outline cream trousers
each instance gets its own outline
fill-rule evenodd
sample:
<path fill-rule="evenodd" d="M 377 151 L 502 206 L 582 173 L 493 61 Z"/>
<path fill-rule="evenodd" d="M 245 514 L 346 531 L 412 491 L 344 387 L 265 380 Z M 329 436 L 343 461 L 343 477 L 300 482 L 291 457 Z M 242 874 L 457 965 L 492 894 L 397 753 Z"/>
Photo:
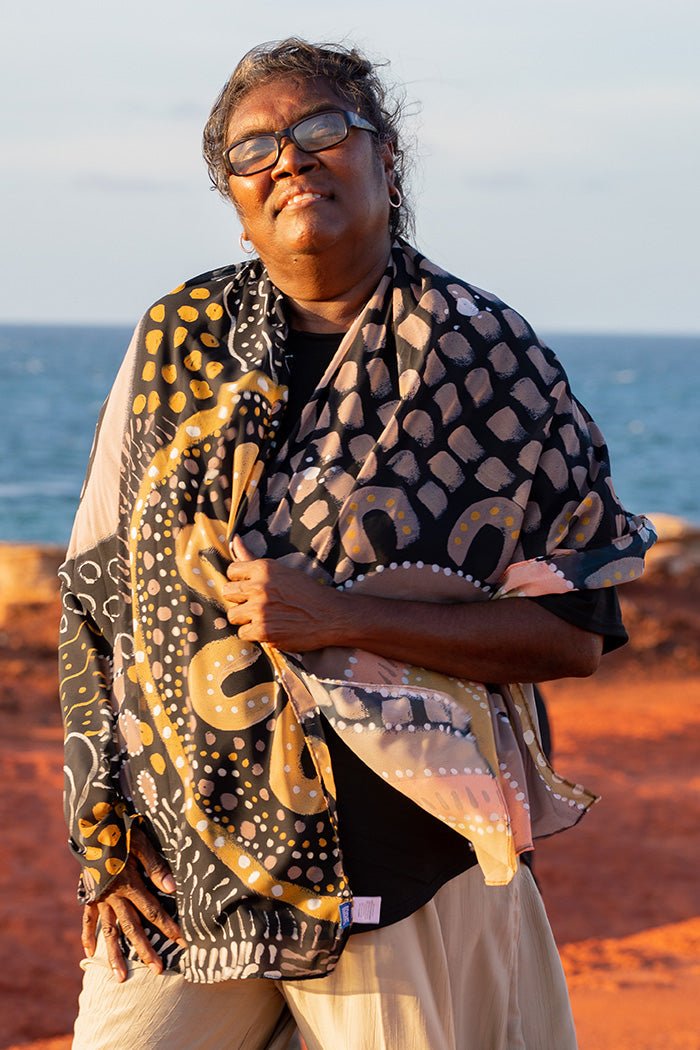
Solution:
<path fill-rule="evenodd" d="M 72 1050 L 285 1050 L 298 1028 L 309 1050 L 576 1050 L 576 1040 L 563 971 L 539 894 L 528 869 L 522 866 L 508 887 L 487 887 L 477 866 L 443 886 L 429 903 L 408 918 L 380 930 L 351 936 L 334 972 L 324 977 L 300 981 L 234 980 L 210 985 L 189 983 L 173 971 L 157 976 L 141 964 L 134 964 L 125 983 L 115 982 L 102 950 L 82 963 L 85 973 Z"/>

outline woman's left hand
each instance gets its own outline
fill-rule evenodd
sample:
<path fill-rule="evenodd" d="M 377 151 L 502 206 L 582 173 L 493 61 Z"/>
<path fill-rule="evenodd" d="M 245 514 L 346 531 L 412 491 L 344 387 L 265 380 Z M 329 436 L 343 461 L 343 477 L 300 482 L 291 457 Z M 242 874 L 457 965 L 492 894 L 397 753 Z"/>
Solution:
<path fill-rule="evenodd" d="M 224 585 L 223 595 L 229 605 L 227 616 L 230 623 L 239 627 L 238 636 L 243 640 L 266 642 L 281 650 L 296 652 L 308 651 L 335 644 L 342 633 L 341 608 L 343 604 L 343 595 L 315 580 L 300 570 L 291 568 L 271 559 L 256 559 L 251 556 L 238 536 L 232 541 L 236 560 L 228 567 L 227 574 L 230 582 Z"/>

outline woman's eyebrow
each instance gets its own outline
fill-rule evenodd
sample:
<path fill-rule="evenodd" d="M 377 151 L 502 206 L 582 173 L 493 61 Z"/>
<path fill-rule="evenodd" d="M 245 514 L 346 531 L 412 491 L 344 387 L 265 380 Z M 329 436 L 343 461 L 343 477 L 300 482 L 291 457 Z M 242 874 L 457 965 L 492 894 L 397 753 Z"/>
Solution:
<path fill-rule="evenodd" d="M 231 137 L 231 143 L 235 144 L 248 138 L 263 134 L 269 134 L 274 131 L 279 130 L 275 127 L 271 128 L 269 123 L 264 123 L 260 120 L 253 119 L 248 124 L 244 124 L 241 130 L 237 130 L 236 135 Z M 308 108 L 301 111 L 287 126 L 291 126 L 307 117 L 312 116 L 318 113 L 341 109 L 340 104 L 332 104 L 328 102 L 320 102 L 315 104 L 310 104 Z"/>

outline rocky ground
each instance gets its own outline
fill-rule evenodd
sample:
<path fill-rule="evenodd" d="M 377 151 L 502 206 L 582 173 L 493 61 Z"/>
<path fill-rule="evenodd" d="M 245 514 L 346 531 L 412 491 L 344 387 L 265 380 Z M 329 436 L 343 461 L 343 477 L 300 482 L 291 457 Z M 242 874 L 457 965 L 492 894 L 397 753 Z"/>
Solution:
<path fill-rule="evenodd" d="M 579 827 L 538 845 L 535 867 L 569 979 L 581 1050 L 700 1050 L 700 576 L 697 537 L 666 535 L 644 579 L 623 589 L 621 597 L 632 643 L 609 657 L 593 680 L 555 682 L 544 687 L 553 726 L 556 765 L 562 773 L 595 789 L 603 798 Z M 57 603 L 50 587 L 37 585 L 36 578 L 50 572 L 57 553 L 0 546 L 0 810 L 3 832 L 3 862 L 0 868 L 0 911 L 4 964 L 0 973 L 0 1049 L 68 1050 L 79 984 L 79 910 L 74 900 L 76 868 L 67 851 L 61 804 L 61 740 L 55 668 Z"/>

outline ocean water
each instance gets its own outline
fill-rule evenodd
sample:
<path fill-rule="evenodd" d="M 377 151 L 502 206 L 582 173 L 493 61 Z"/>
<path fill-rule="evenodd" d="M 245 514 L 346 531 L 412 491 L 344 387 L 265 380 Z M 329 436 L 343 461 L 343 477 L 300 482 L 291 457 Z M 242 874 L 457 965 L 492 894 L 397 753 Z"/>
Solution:
<path fill-rule="evenodd" d="M 121 327 L 0 325 L 0 420 L 5 436 L 0 462 L 0 540 L 67 544 L 89 456 L 96 420 L 128 344 L 130 329 Z M 631 511 L 653 514 L 654 510 L 681 516 L 700 523 L 700 337 L 548 334 L 544 337 L 563 362 L 577 396 L 601 426 L 610 450 L 616 491 Z"/>

